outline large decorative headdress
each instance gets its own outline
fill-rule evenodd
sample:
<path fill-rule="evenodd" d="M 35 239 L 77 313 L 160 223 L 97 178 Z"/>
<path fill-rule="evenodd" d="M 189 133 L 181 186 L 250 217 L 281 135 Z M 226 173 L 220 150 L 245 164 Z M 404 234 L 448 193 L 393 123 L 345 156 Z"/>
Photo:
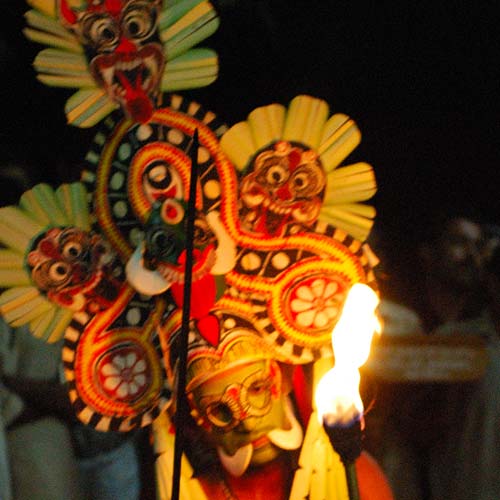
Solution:
<path fill-rule="evenodd" d="M 244 177 L 240 185 L 241 211 L 244 216 L 243 227 L 249 231 L 278 237 L 292 227 L 310 230 L 316 222 L 322 222 L 343 230 L 359 241 L 365 240 L 373 224 L 375 210 L 372 206 L 360 203 L 372 197 L 376 191 L 375 177 L 371 165 L 361 162 L 341 167 L 342 162 L 360 143 L 361 133 L 353 120 L 344 114 L 337 113 L 329 117 L 329 107 L 325 101 L 301 94 L 293 99 L 288 108 L 278 104 L 260 107 L 250 113 L 247 120 L 234 125 L 221 139 L 221 147 Z"/>
<path fill-rule="evenodd" d="M 62 337 L 74 314 L 85 312 L 93 314 L 108 307 L 116 296 L 123 282 L 123 273 L 114 253 L 101 235 L 92 231 L 86 191 L 82 183 L 62 184 L 56 191 L 46 184 L 39 184 L 22 195 L 18 206 L 0 207 L 0 241 L 5 247 L 0 250 L 0 287 L 7 289 L 0 295 L 0 312 L 13 327 L 28 323 L 33 334 L 52 342 Z"/>
<path fill-rule="evenodd" d="M 372 167 L 364 162 L 341 166 L 343 162 L 359 143 L 361 135 L 353 120 L 342 114 L 335 114 L 329 118 L 329 108 L 325 101 L 302 94 L 293 99 L 288 108 L 278 104 L 257 108 L 249 114 L 248 119 L 233 126 L 222 137 L 221 146 L 238 171 L 239 177 L 237 206 L 227 219 L 230 226 L 235 228 L 233 235 L 239 249 L 236 266 L 225 276 L 231 295 L 241 301 L 239 308 L 252 310 L 255 320 L 267 341 L 275 348 L 277 354 L 284 362 L 307 363 L 328 354 L 332 329 L 337 321 L 348 290 L 355 282 L 375 283 L 372 267 L 377 261 L 364 243 L 372 225 L 376 209 L 361 203 L 375 194 L 376 184 Z"/>
<path fill-rule="evenodd" d="M 218 17 L 208 0 L 28 0 L 26 37 L 47 46 L 33 62 L 40 81 L 50 86 L 78 89 L 66 102 L 65 111 L 69 124 L 87 128 L 103 122 L 88 154 L 81 182 L 54 189 L 42 184 L 23 194 L 19 205 L 0 209 L 0 287 L 0 312 L 13 327 L 27 322 L 35 335 L 54 342 L 64 335 L 63 362 L 70 400 L 80 421 L 101 430 L 127 430 L 159 421 L 171 405 L 177 374 L 186 267 L 186 206 L 193 202 L 196 213 L 190 313 L 188 334 L 187 395 L 195 422 L 210 432 L 233 428 L 246 419 L 274 417 L 274 409 L 284 402 L 279 361 L 299 365 L 331 356 L 331 332 L 338 319 L 348 290 L 356 281 L 375 285 L 372 267 L 377 262 L 364 243 L 373 224 L 376 209 L 362 203 L 375 195 L 376 185 L 372 167 L 364 162 L 340 166 L 361 140 L 356 124 L 342 113 L 331 116 L 325 101 L 301 94 L 286 107 L 276 104 L 256 109 L 229 130 L 213 114 L 175 94 L 164 98 L 163 93 L 205 86 L 214 81 L 219 67 L 213 50 L 194 47 L 217 30 Z M 266 430 L 265 441 L 286 449 L 296 449 L 303 440 L 299 423 Z M 236 451 L 218 454 L 232 472 L 243 473 L 250 462 L 249 448 L 263 444 L 250 442 Z M 201 171 L 193 200 L 188 189 L 194 160 Z M 294 424 L 289 402 L 284 410 L 288 422 Z M 196 498 L 203 498 L 202 490 L 191 481 Z M 171 460 L 157 462 L 169 473 Z"/>

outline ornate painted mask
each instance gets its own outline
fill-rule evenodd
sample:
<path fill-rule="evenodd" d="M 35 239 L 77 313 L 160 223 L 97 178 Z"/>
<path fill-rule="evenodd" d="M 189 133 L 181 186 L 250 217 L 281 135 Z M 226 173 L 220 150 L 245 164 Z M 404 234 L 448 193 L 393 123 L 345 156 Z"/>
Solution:
<path fill-rule="evenodd" d="M 284 141 L 280 141 L 258 154 L 252 162 L 252 171 L 242 179 L 240 190 L 242 204 L 241 211 L 241 216 L 244 226 L 251 231 L 272 236 L 281 236 L 291 224 L 301 227 L 308 227 L 317 220 L 322 203 L 322 193 L 326 184 L 326 176 L 317 154 L 307 148 Z"/>
<path fill-rule="evenodd" d="M 218 445 L 222 446 L 229 455 L 233 455 L 238 449 L 251 443 L 256 443 L 274 428 L 283 426 L 285 418 L 281 398 L 281 376 L 279 368 L 276 363 L 268 360 L 257 360 L 239 365 L 237 363 L 226 370 L 214 373 L 212 377 L 193 390 L 191 399 L 193 407 L 198 414 L 202 426 L 210 432 L 211 436 Z"/>
<path fill-rule="evenodd" d="M 264 347 L 261 339 L 239 328 L 233 330 L 229 335 L 224 331 L 222 340 L 217 348 L 193 348 L 189 355 L 187 393 L 193 416 L 206 433 L 207 440 L 216 447 L 223 466 L 232 474 L 236 476 L 242 475 L 248 466 L 266 463 L 274 459 L 279 453 L 279 448 L 294 449 L 300 446 L 302 438 L 302 430 L 293 416 L 286 395 L 282 389 L 282 376 L 279 364 L 269 357 L 268 349 Z"/>
<path fill-rule="evenodd" d="M 65 24 L 77 37 L 84 48 L 91 75 L 99 87 L 103 88 L 112 99 L 119 104 L 134 121 L 144 123 L 149 120 L 155 108 L 155 101 L 158 94 L 165 63 L 165 59 L 158 29 L 158 20 L 163 0 L 96 0 L 81 2 L 75 7 L 71 0 L 62 0 L 60 4 L 60 15 Z"/>
<path fill-rule="evenodd" d="M 34 249 L 28 253 L 27 262 L 30 267 L 33 281 L 40 290 L 46 293 L 49 299 L 62 306 L 75 311 L 86 311 L 92 313 L 108 308 L 116 297 L 121 283 L 113 277 L 111 271 L 111 266 L 114 256 L 108 245 L 101 236 L 80 229 L 76 227 L 51 228 L 39 238 Z"/>

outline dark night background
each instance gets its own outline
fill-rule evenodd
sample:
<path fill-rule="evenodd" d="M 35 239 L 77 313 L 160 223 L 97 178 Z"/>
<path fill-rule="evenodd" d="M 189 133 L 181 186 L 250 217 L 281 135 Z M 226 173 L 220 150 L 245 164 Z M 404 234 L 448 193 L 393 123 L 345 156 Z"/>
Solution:
<path fill-rule="evenodd" d="M 347 161 L 367 161 L 375 167 L 379 189 L 373 201 L 378 211 L 377 220 L 397 242 L 411 241 L 414 227 L 425 223 L 428 209 L 443 201 L 475 206 L 489 222 L 497 223 L 500 205 L 496 172 L 500 165 L 499 135 L 500 131 L 500 6 L 494 1 L 471 2 L 422 0 L 415 2 L 261 1 L 226 0 L 214 2 L 221 16 L 221 25 L 217 33 L 203 44 L 216 49 L 220 57 L 220 76 L 216 83 L 205 89 L 183 93 L 216 113 L 230 125 L 242 119 L 255 107 L 274 102 L 285 104 L 298 93 L 306 93 L 325 99 L 333 112 L 343 112 L 355 119 L 363 135 L 362 143 Z M 24 39 L 21 31 L 24 25 L 23 13 L 27 8 L 23 0 L 2 0 L 0 11 L 1 34 L 2 110 L 1 145 L 3 162 L 23 163 L 33 172 L 35 179 L 57 184 L 78 178 L 79 166 L 95 132 L 66 126 L 63 110 L 64 101 L 72 92 L 44 87 L 36 79 L 30 64 L 40 47 Z"/>

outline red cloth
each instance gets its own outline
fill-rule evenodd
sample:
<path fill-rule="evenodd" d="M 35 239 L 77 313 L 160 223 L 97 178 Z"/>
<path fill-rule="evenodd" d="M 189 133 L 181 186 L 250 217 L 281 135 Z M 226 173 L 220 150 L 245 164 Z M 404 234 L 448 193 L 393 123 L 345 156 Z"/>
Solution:
<path fill-rule="evenodd" d="M 199 479 L 207 497 L 212 500 L 287 500 L 288 496 L 288 491 L 290 487 L 291 469 L 285 453 L 281 457 L 261 467 L 250 468 L 243 476 L 239 478 L 233 477 L 222 471 L 224 482 L 217 477 L 213 476 L 206 476 Z"/>

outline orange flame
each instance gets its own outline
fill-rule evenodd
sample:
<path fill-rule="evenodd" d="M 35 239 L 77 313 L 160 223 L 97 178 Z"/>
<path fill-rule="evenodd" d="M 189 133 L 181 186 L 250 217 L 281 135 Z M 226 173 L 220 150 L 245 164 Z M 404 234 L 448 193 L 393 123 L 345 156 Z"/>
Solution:
<path fill-rule="evenodd" d="M 360 375 L 358 370 L 366 361 L 369 355 L 373 334 L 381 328 L 375 314 L 379 300 L 377 294 L 369 286 L 362 284 L 355 284 L 350 290 L 345 302 L 341 316 L 332 333 L 332 342 L 335 358 L 335 366 L 324 375 L 319 382 L 315 394 L 315 399 L 320 421 L 325 422 L 329 425 L 347 425 L 362 416 L 364 407 L 359 392 Z"/>

